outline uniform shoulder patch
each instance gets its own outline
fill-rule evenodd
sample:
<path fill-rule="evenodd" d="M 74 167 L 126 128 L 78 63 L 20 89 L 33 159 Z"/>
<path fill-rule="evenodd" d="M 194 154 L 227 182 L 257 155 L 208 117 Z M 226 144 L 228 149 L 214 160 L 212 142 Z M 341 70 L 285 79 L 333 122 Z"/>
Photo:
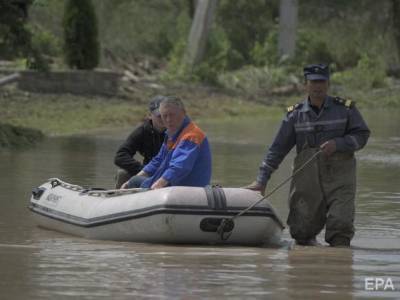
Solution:
<path fill-rule="evenodd" d="M 291 112 L 295 110 L 296 109 L 300 108 L 302 105 L 302 103 L 297 103 L 297 104 L 287 107 L 287 112 Z"/>
<path fill-rule="evenodd" d="M 348 108 L 352 108 L 355 104 L 355 102 L 354 101 L 350 99 L 346 99 L 338 97 L 335 97 L 334 100 L 335 102 L 340 104 L 343 105 Z"/>

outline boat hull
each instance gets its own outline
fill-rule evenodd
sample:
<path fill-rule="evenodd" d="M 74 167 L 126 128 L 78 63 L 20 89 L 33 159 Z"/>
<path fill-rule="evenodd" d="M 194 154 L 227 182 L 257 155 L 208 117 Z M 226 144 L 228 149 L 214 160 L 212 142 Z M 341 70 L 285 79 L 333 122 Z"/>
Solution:
<path fill-rule="evenodd" d="M 226 228 L 221 235 L 221 221 L 230 219 L 262 197 L 258 193 L 243 189 L 235 188 L 220 188 L 208 189 L 196 187 L 170 187 L 162 189 L 140 192 L 98 191 L 87 191 L 81 187 L 68 184 L 58 180 L 56 185 L 54 180 L 41 185 L 36 191 L 42 191 L 32 195 L 29 208 L 33 213 L 37 225 L 49 229 L 91 239 L 160 243 L 259 245 L 269 243 L 275 243 L 280 237 L 283 227 L 282 223 L 269 203 L 265 201 L 253 208 L 243 215 L 234 219 L 230 228 Z"/>

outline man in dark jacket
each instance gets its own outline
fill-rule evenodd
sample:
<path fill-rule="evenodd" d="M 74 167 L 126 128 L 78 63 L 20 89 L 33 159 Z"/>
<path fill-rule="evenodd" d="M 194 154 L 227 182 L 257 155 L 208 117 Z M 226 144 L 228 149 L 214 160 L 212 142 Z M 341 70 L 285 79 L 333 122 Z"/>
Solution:
<path fill-rule="evenodd" d="M 149 109 L 150 113 L 147 119 L 133 131 L 119 148 L 114 159 L 114 163 L 120 168 L 117 173 L 116 178 L 116 188 L 120 188 L 122 184 L 138 173 L 142 168 L 145 165 L 150 162 L 153 157 L 156 156 L 164 140 L 165 132 L 164 134 L 165 129 L 160 116 L 159 109 L 160 102 L 164 99 L 164 96 L 156 96 L 149 102 Z M 143 156 L 143 161 L 142 163 L 134 157 L 137 151 Z"/>

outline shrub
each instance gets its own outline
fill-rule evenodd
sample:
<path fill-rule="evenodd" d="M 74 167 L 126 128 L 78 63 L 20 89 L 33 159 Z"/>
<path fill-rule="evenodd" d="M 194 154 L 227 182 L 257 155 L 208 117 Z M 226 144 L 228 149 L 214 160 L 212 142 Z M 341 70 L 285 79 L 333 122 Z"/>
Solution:
<path fill-rule="evenodd" d="M 382 87 L 386 86 L 386 74 L 385 70 L 386 66 L 382 58 L 376 57 L 372 57 L 367 54 L 363 54 L 358 62 L 356 67 L 342 72 L 334 73 L 332 76 L 332 83 L 341 85 L 345 88 L 352 90 L 368 90 L 374 88 Z"/>
<path fill-rule="evenodd" d="M 208 42 L 202 62 L 190 69 L 185 64 L 185 53 L 187 49 L 187 39 L 188 33 L 181 36 L 183 36 L 175 45 L 169 57 L 167 72 L 164 74 L 163 79 L 168 80 L 176 80 L 204 82 L 215 84 L 217 83 L 218 74 L 226 70 L 228 62 L 230 52 L 230 44 L 224 31 L 221 27 L 215 26 L 210 32 Z M 181 16 L 180 21 L 181 31 L 188 31 L 190 20 L 185 17 Z"/>
<path fill-rule="evenodd" d="M 32 2 L 32 0 L 22 0 L 17 3 L 17 1 L 0 1 L 0 57 L 3 59 L 10 59 L 26 57 L 30 50 L 30 43 L 31 35 L 26 25 L 27 15 L 28 9 Z"/>
<path fill-rule="evenodd" d="M 266 66 L 259 68 L 251 66 L 247 66 L 239 70 L 222 74 L 218 78 L 218 83 L 225 88 L 243 93 L 250 96 L 256 96 L 260 94 L 268 94 L 274 87 L 292 84 L 298 84 L 299 82 L 296 76 L 290 72 L 289 68 L 283 67 L 271 67 Z"/>
<path fill-rule="evenodd" d="M 224 31 L 220 28 L 215 28 L 210 33 L 208 46 L 205 53 L 203 61 L 198 65 L 194 67 L 192 73 L 196 80 L 213 84 L 217 84 L 218 74 L 225 71 L 228 67 L 228 63 L 230 47 L 230 43 L 227 38 Z"/>
<path fill-rule="evenodd" d="M 275 0 L 268 1 L 262 0 L 238 0 L 234 1 L 228 0 L 220 0 L 218 8 L 216 22 L 225 32 L 227 38 L 231 46 L 228 52 L 228 59 L 226 67 L 230 70 L 237 69 L 245 65 L 252 64 L 253 60 L 251 56 L 251 51 L 257 44 L 263 44 L 272 29 L 279 10 L 279 1 Z"/>
<path fill-rule="evenodd" d="M 184 63 L 184 57 L 187 46 L 187 37 L 189 33 L 191 21 L 189 17 L 186 13 L 181 13 L 177 19 L 177 31 L 180 38 L 174 43 L 173 47 L 168 56 L 168 63 L 166 71 L 162 76 L 163 80 L 171 81 L 178 80 L 186 80 L 189 73 Z"/>
<path fill-rule="evenodd" d="M 42 71 L 50 71 L 50 65 L 54 57 L 58 56 L 60 53 L 60 49 L 57 38 L 50 32 L 41 28 L 35 28 L 30 30 L 32 34 L 31 45 L 31 50 L 27 59 L 27 68 Z"/>
<path fill-rule="evenodd" d="M 99 49 L 97 21 L 94 9 L 91 0 L 67 0 L 65 5 L 63 21 L 64 33 L 64 54 L 67 65 L 72 68 L 83 69 L 93 69 L 99 64 Z"/>
<path fill-rule="evenodd" d="M 271 66 L 273 65 L 277 65 L 279 61 L 277 42 L 278 40 L 278 35 L 276 27 L 275 30 L 271 30 L 271 31 L 263 43 L 256 42 L 251 52 L 251 58 L 254 65 L 259 67 L 267 65 Z"/>
<path fill-rule="evenodd" d="M 298 71 L 305 65 L 313 63 L 331 63 L 333 60 L 332 56 L 325 42 L 318 34 L 307 31 L 301 30 L 298 31 L 295 54 L 293 58 L 279 57 L 278 52 L 278 28 L 276 25 L 270 32 L 263 43 L 255 43 L 255 45 L 251 52 L 251 57 L 254 65 L 259 67 L 266 66 L 285 66 L 289 71 L 294 72 Z"/>
<path fill-rule="evenodd" d="M 332 55 L 325 41 L 322 37 L 318 32 L 311 32 L 307 30 L 299 30 L 297 38 L 296 50 L 294 59 L 294 63 L 299 66 L 302 66 L 313 63 L 324 63 L 329 64 L 333 62 Z"/>
<path fill-rule="evenodd" d="M 53 57 L 61 54 L 61 48 L 59 44 L 59 41 L 56 36 L 49 31 L 46 30 L 42 28 L 38 28 L 35 30 L 33 30 L 32 35 L 32 46 L 37 49 L 44 55 Z"/>

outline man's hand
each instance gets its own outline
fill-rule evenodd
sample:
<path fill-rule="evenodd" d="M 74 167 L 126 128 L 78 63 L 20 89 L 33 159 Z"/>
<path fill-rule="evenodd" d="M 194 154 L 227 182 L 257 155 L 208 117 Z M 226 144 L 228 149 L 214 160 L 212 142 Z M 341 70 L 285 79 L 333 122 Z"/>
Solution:
<path fill-rule="evenodd" d="M 150 176 L 145 172 L 142 170 L 140 172 L 135 175 L 135 176 L 139 176 L 148 177 Z M 122 184 L 120 188 L 121 189 L 128 189 L 129 187 L 128 188 L 128 184 L 130 180 L 130 178 L 129 180 Z M 131 179 L 133 178 L 132 176 Z"/>
<path fill-rule="evenodd" d="M 321 145 L 320 148 L 325 155 L 327 156 L 331 156 L 336 150 L 336 144 L 335 140 L 329 140 Z"/>
<path fill-rule="evenodd" d="M 168 181 L 166 180 L 163 177 L 159 178 L 156 182 L 155 181 L 151 187 L 151 189 L 159 189 L 167 186 L 168 185 Z"/>
<path fill-rule="evenodd" d="M 127 189 L 128 188 L 128 184 L 129 180 L 127 181 L 121 185 L 120 189 Z"/>
<path fill-rule="evenodd" d="M 243 188 L 255 191 L 259 191 L 264 197 L 265 193 L 266 185 L 261 184 L 256 181 L 255 181 L 248 185 L 243 187 Z"/>
<path fill-rule="evenodd" d="M 135 175 L 136 176 L 140 176 L 149 177 L 149 176 L 145 171 L 141 170 L 140 172 Z"/>

